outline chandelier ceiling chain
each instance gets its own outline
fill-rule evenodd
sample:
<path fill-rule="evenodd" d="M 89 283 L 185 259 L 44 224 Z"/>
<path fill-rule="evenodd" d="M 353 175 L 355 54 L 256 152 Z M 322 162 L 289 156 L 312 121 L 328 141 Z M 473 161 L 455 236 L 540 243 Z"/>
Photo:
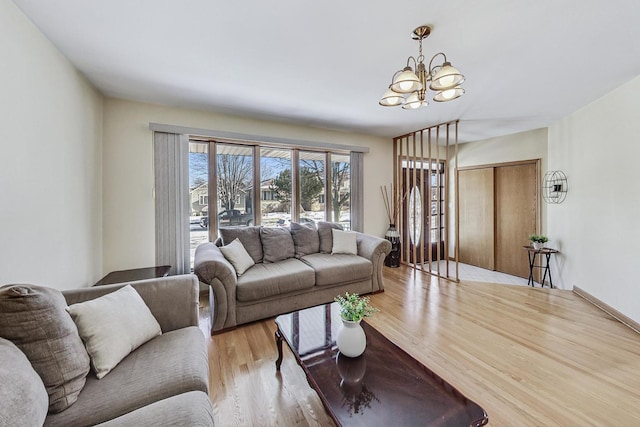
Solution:
<path fill-rule="evenodd" d="M 427 87 L 435 92 L 433 100 L 439 102 L 446 102 L 462 96 L 465 92 L 461 85 L 466 78 L 447 61 L 446 55 L 442 52 L 437 53 L 430 59 L 428 71 L 425 66 L 422 45 L 422 41 L 431 34 L 431 26 L 423 25 L 415 29 L 412 34 L 412 38 L 419 41 L 419 54 L 416 60 L 412 55 L 407 60 L 407 64 L 405 68 L 394 73 L 391 84 L 378 103 L 383 106 L 401 106 L 405 109 L 415 109 L 428 105 L 426 98 Z M 443 56 L 443 62 L 434 66 L 433 62 L 439 56 Z M 410 66 L 412 59 L 416 70 Z"/>

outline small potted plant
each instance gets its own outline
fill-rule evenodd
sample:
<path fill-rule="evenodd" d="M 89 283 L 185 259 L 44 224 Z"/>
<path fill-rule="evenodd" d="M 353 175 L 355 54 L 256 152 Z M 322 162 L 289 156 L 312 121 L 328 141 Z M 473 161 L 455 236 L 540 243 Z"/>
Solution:
<path fill-rule="evenodd" d="M 533 234 L 528 237 L 528 238 L 532 243 L 533 247 L 535 250 L 539 250 L 543 248 L 545 243 L 549 240 L 546 236 L 542 235 Z"/>
<path fill-rule="evenodd" d="M 340 308 L 340 313 L 342 320 L 342 324 L 339 329 L 336 338 L 336 343 L 341 354 L 348 357 L 358 357 L 363 353 L 366 347 L 366 337 L 363 329 L 360 323 L 364 317 L 369 317 L 380 310 L 370 305 L 370 301 L 368 297 L 361 297 L 356 293 L 349 294 L 347 291 L 344 296 L 340 295 L 335 298 Z"/>
<path fill-rule="evenodd" d="M 370 305 L 370 301 L 369 297 L 361 297 L 356 293 L 352 293 L 346 292 L 344 296 L 340 295 L 335 298 L 335 301 L 340 305 L 340 313 L 343 320 L 355 322 L 359 322 L 362 318 L 371 316 L 380 310 Z"/>

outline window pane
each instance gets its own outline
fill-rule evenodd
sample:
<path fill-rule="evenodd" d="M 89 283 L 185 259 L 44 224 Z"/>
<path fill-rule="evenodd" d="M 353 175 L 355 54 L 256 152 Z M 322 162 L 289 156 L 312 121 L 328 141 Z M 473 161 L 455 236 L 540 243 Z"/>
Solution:
<path fill-rule="evenodd" d="M 253 167 L 253 160 L 252 149 L 246 146 L 217 143 L 216 148 L 217 193 L 218 197 L 217 203 L 218 227 L 237 226 L 248 226 L 254 224 L 252 191 Z"/>
<path fill-rule="evenodd" d="M 291 154 L 291 150 L 281 149 L 261 148 L 260 153 L 260 173 L 261 177 L 260 190 L 261 198 L 260 202 L 261 224 L 266 227 L 287 226 L 291 219 L 292 181 Z"/>
<path fill-rule="evenodd" d="M 299 157 L 300 201 L 301 205 L 299 222 L 303 223 L 312 221 L 316 222 L 325 220 L 325 193 L 324 189 L 325 183 L 325 154 L 314 152 L 300 152 Z"/>
<path fill-rule="evenodd" d="M 195 250 L 198 245 L 208 240 L 208 174 L 209 167 L 208 156 L 208 143 L 189 142 L 189 183 L 190 205 L 190 261 L 192 270 Z"/>
<path fill-rule="evenodd" d="M 350 208 L 350 156 L 346 155 L 337 155 L 331 154 L 331 180 L 330 191 L 331 199 L 332 221 L 341 223 L 346 230 L 351 229 Z"/>

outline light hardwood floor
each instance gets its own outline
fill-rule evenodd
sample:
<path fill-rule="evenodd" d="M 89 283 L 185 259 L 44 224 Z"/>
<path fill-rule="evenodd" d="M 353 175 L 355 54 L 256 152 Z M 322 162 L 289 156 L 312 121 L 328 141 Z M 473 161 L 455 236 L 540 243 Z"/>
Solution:
<path fill-rule="evenodd" d="M 564 426 L 591 425 L 640 426 L 640 336 L 570 291 L 471 282 L 455 283 L 435 279 L 424 273 L 402 267 L 397 269 L 385 268 L 385 292 L 371 296 L 372 303 L 382 311 L 367 321 L 374 327 L 487 411 L 491 426 Z M 273 318 L 210 337 L 209 344 L 211 397 L 217 426 L 245 426 L 280 425 L 284 426 L 333 425 L 315 392 L 310 388 L 302 371 L 286 346 L 281 374 L 275 371 L 276 350 Z M 206 300 L 202 302 L 202 328 L 206 335 L 208 328 Z"/>

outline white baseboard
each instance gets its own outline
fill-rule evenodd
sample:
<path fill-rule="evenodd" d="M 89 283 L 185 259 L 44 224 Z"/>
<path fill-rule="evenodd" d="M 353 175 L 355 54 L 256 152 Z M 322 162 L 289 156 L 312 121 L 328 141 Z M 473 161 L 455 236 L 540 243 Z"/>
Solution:
<path fill-rule="evenodd" d="M 612 307 L 585 291 L 578 287 L 574 286 L 572 291 L 584 299 L 608 314 L 626 326 L 638 333 L 640 333 L 640 323 L 639 323 L 628 317 Z"/>

